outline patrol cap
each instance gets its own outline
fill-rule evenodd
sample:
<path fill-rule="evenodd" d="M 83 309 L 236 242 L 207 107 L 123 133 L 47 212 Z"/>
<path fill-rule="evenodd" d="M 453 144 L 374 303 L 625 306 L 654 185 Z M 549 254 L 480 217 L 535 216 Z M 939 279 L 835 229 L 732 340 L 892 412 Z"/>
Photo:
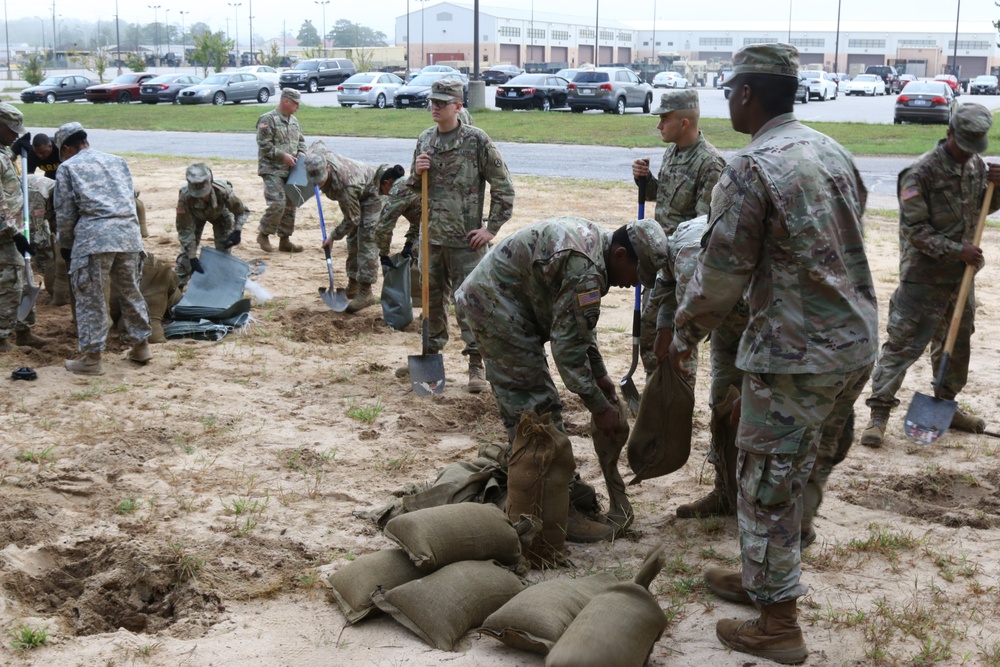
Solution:
<path fill-rule="evenodd" d="M 304 162 L 307 179 L 310 185 L 315 185 L 320 183 L 327 177 L 328 171 L 326 157 L 320 152 L 310 150 L 304 157 Z"/>
<path fill-rule="evenodd" d="M 449 102 L 454 102 L 461 103 L 463 99 L 463 91 L 464 85 L 462 81 L 456 77 L 448 76 L 436 80 L 432 83 L 431 92 L 428 99 Z"/>
<path fill-rule="evenodd" d="M 55 134 L 54 141 L 57 153 L 60 152 L 65 141 L 75 134 L 85 131 L 82 125 L 78 122 L 68 122 L 59 127 Z"/>
<path fill-rule="evenodd" d="M 685 110 L 699 110 L 699 97 L 697 91 L 690 89 L 683 89 L 674 91 L 666 92 L 661 95 L 660 105 L 650 113 L 653 115 L 663 115 L 674 111 Z"/>
<path fill-rule="evenodd" d="M 186 178 L 188 185 L 188 193 L 192 196 L 200 198 L 206 196 L 211 192 L 212 184 L 212 173 L 209 167 L 203 163 L 194 163 L 187 168 L 186 173 Z"/>
<path fill-rule="evenodd" d="M 291 88 L 284 88 L 281 93 L 281 98 L 284 99 L 286 98 L 298 103 L 301 99 L 301 94 L 298 90 Z"/>
<path fill-rule="evenodd" d="M 25 129 L 23 125 L 23 115 L 21 111 L 15 107 L 7 103 L 0 103 L 0 122 L 6 125 L 19 136 L 25 133 Z"/>
<path fill-rule="evenodd" d="M 988 150 L 988 133 L 992 124 L 992 115 L 986 107 L 976 103 L 967 103 L 959 105 L 950 120 L 949 127 L 959 148 L 968 153 L 978 154 Z"/>
<path fill-rule="evenodd" d="M 734 54 L 732 70 L 734 77 L 741 74 L 768 74 L 798 78 L 800 65 L 799 60 L 799 53 L 796 47 L 786 43 L 776 43 L 756 44 L 743 47 Z"/>
<path fill-rule="evenodd" d="M 651 220 L 637 220 L 627 224 L 626 229 L 630 241 L 638 257 L 638 275 L 641 284 L 650 288 L 655 282 L 656 275 L 661 268 L 668 266 L 668 246 L 666 234 L 659 223 Z"/>

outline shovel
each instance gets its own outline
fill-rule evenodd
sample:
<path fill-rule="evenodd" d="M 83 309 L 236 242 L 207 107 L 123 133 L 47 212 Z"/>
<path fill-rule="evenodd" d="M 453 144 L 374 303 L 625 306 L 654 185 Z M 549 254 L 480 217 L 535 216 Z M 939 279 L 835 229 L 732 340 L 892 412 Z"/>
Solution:
<path fill-rule="evenodd" d="M 445 386 L 445 376 L 442 355 L 429 353 L 430 338 L 429 331 L 429 248 L 428 173 L 424 172 L 421 185 L 421 226 L 420 237 L 421 241 L 420 260 L 421 267 L 422 325 L 422 355 L 408 355 L 408 367 L 412 387 L 417 395 L 422 396 L 441 393 Z"/>
<path fill-rule="evenodd" d="M 638 364 L 641 317 L 640 309 L 641 303 L 641 284 L 636 284 L 635 293 L 632 329 L 632 356 L 631 365 L 626 375 L 621 379 L 619 386 L 627 402 L 630 411 L 634 417 L 638 411 L 640 403 L 640 394 L 632 378 Z M 644 219 L 646 179 L 641 177 L 638 188 L 638 219 Z"/>
<path fill-rule="evenodd" d="M 335 289 L 334 284 L 334 278 L 330 248 L 326 244 L 327 236 L 320 194 L 318 185 L 314 185 L 314 189 L 318 210 L 324 247 L 323 245 L 329 277 L 329 287 L 320 287 L 319 292 L 324 303 L 335 312 L 343 312 L 347 309 L 349 302 L 344 288 Z"/>
<path fill-rule="evenodd" d="M 34 283 L 29 253 L 25 252 L 24 257 L 24 281 L 25 285 L 17 312 L 17 320 L 23 321 L 29 316 L 41 289 Z M 28 161 L 26 148 L 22 148 L 21 157 L 22 172 L 23 218 L 24 229 L 23 234 L 30 244 L 29 205 L 28 180 L 27 166 Z"/>
<path fill-rule="evenodd" d="M 957 408 L 957 401 L 940 398 L 940 390 L 955 342 L 975 271 L 975 266 L 966 265 L 947 335 L 943 353 L 934 385 L 934 397 L 919 393 L 915 394 L 905 417 L 904 425 L 907 438 L 913 443 L 926 446 L 934 443 L 946 432 L 951 423 Z M 972 243 L 979 247 L 995 184 L 989 182 L 983 201 Z"/>

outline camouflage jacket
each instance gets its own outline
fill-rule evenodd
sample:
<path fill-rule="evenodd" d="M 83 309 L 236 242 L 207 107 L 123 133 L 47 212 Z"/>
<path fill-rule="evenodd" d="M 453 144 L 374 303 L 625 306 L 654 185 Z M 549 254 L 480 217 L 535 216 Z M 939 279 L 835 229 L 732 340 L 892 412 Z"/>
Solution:
<path fill-rule="evenodd" d="M 384 201 L 383 206 L 376 229 L 375 239 L 380 255 L 388 255 L 396 223 L 401 215 L 410 223 L 404 238 L 413 244 L 419 239 L 421 208 L 421 195 L 408 188 L 404 178 L 396 181 Z"/>
<path fill-rule="evenodd" d="M 363 206 L 381 206 L 381 195 L 379 191 L 379 181 L 388 165 L 381 165 L 376 168 L 361 162 L 330 152 L 323 152 L 330 172 L 320 191 L 329 199 L 338 202 L 344 219 L 335 229 L 332 234 L 334 238 L 342 238 L 358 226 L 361 222 Z"/>
<path fill-rule="evenodd" d="M 275 109 L 260 116 L 257 122 L 258 175 L 278 175 L 286 179 L 291 169 L 281 160 L 284 153 L 301 158 L 306 152 L 306 144 L 298 122 L 294 115 L 285 116 Z"/>
<path fill-rule="evenodd" d="M 416 157 L 427 150 L 431 155 L 429 194 L 429 244 L 447 247 L 467 247 L 466 234 L 482 227 L 486 182 L 490 184 L 490 209 L 486 227 L 494 235 L 511 216 L 514 199 L 514 190 L 510 175 L 501 154 L 485 132 L 473 126 L 460 123 L 454 137 L 446 143 L 441 141 L 437 127 L 429 128 L 420 135 L 414 154 L 414 161 L 407 183 L 418 195 L 421 191 L 420 177 L 414 171 Z"/>
<path fill-rule="evenodd" d="M 864 245 L 861 222 L 867 193 L 849 152 L 828 137 L 801 124 L 790 113 L 775 117 L 763 126 L 744 149 L 737 152 L 714 189 L 704 248 L 695 276 L 689 284 L 675 318 L 674 344 L 681 350 L 692 347 L 724 319 L 747 288 L 751 319 L 739 345 L 737 367 L 754 373 L 815 374 L 848 372 L 874 361 L 877 350 L 877 304 Z"/>
<path fill-rule="evenodd" d="M 135 203 L 135 192 L 131 175 L 125 159 L 87 147 L 63 163 L 57 171 L 54 198 L 59 248 L 72 250 L 71 273 L 91 254 L 143 252 L 143 246 Z"/>
<path fill-rule="evenodd" d="M 974 155 L 964 164 L 955 161 L 944 148 L 945 141 L 941 139 L 936 148 L 923 155 L 915 164 L 899 173 L 897 188 L 900 210 L 900 281 L 924 284 L 958 284 L 962 279 L 965 265 L 959 258 L 964 242 L 972 242 L 979 213 L 987 186 L 987 168 L 980 156 Z M 989 206 L 991 214 L 1000 208 L 1000 188 L 996 188 Z"/>
<path fill-rule="evenodd" d="M 39 174 L 28 175 L 29 197 L 29 204 L 28 208 L 30 228 L 30 240 L 38 249 L 38 255 L 42 255 L 46 258 L 52 256 L 52 244 L 55 227 L 55 213 L 53 205 L 53 195 L 56 181 Z"/>
<path fill-rule="evenodd" d="M 496 362 L 519 365 L 520 349 L 533 350 L 548 340 L 560 375 L 567 389 L 580 396 L 590 411 L 597 415 L 611 405 L 596 383 L 597 379 L 608 374 L 597 345 L 596 326 L 600 313 L 601 298 L 609 289 L 607 262 L 611 237 L 595 223 L 579 218 L 556 216 L 515 232 L 497 244 L 480 262 L 459 289 L 466 303 L 465 314 L 477 326 L 509 341 L 511 358 Z"/>
<path fill-rule="evenodd" d="M 725 165 L 724 159 L 715 147 L 704 139 L 700 130 L 698 139 L 693 145 L 680 149 L 674 144 L 667 148 L 664 154 L 658 177 L 650 176 L 647 182 L 645 197 L 647 201 L 656 200 L 655 217 L 669 237 L 681 222 L 707 214 L 711 200 L 711 193 Z"/>
<path fill-rule="evenodd" d="M 23 256 L 18 252 L 12 238 L 19 232 L 23 231 L 23 201 L 22 182 L 13 163 L 10 147 L 1 147 L 0 152 L 0 188 L 2 188 L 0 203 L 0 264 L 9 265 L 23 266 L 24 262 Z"/>
<path fill-rule="evenodd" d="M 207 223 L 215 225 L 220 224 L 224 230 L 242 230 L 249 215 L 249 210 L 234 192 L 231 184 L 224 179 L 214 178 L 212 192 L 208 200 L 190 196 L 187 185 L 180 188 L 176 212 L 176 228 L 181 247 L 190 259 L 197 256 L 197 226 Z"/>

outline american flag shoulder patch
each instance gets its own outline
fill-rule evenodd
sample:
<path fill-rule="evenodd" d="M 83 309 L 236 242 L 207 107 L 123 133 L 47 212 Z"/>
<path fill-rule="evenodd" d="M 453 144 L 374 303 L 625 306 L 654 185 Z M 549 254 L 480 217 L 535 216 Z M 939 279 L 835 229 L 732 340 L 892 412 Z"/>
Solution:
<path fill-rule="evenodd" d="M 915 187 L 910 187 L 902 192 L 900 196 L 903 201 L 906 201 L 915 197 L 919 195 L 919 190 Z"/>
<path fill-rule="evenodd" d="M 590 306 L 600 302 L 600 294 L 598 290 L 593 290 L 578 294 L 578 303 L 580 307 Z"/>

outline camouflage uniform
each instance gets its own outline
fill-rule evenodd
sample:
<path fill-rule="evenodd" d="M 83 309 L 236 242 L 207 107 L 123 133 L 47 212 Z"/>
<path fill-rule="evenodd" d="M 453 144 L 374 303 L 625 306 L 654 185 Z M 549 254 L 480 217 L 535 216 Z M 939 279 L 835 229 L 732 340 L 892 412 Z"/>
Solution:
<path fill-rule="evenodd" d="M 869 376 L 877 345 L 877 306 L 860 223 L 867 193 L 850 155 L 836 143 L 785 114 L 771 119 L 757 131 L 749 145 L 734 156 L 713 192 L 706 246 L 675 318 L 674 345 L 681 351 L 691 349 L 726 317 L 747 288 L 750 316 L 738 350 L 737 366 L 744 371 L 741 418 L 737 435 L 739 486 L 738 511 L 743 565 L 743 585 L 754 601 L 765 606 L 797 599 L 807 591 L 801 583 L 800 544 L 804 489 L 818 459 L 831 458 L 848 417 Z"/>
<path fill-rule="evenodd" d="M 36 252 L 32 259 L 32 268 L 37 275 L 44 275 L 54 258 L 53 240 L 55 228 L 55 214 L 53 206 L 53 195 L 55 184 L 54 180 L 41 175 L 28 175 L 30 240 L 36 247 Z"/>
<path fill-rule="evenodd" d="M 431 354 L 443 349 L 448 339 L 447 308 L 449 295 L 457 289 L 487 253 L 487 246 L 472 250 L 465 235 L 482 227 L 486 183 L 490 183 L 490 212 L 485 227 L 495 235 L 512 214 L 514 190 L 510 175 L 499 151 L 485 132 L 473 126 L 460 123 L 457 128 L 443 137 L 436 126 L 420 134 L 414 154 L 414 166 L 417 155 L 430 152 L 431 168 L 426 174 L 429 179 L 429 257 L 424 260 L 428 262 L 429 272 L 430 312 L 424 315 L 429 321 Z M 470 356 L 470 364 L 478 366 L 479 356 L 474 338 L 460 307 L 456 305 L 456 314 L 465 344 L 463 355 Z M 420 178 L 411 166 L 408 186 L 418 194 L 421 190 Z"/>
<path fill-rule="evenodd" d="M 214 246 L 219 252 L 231 253 L 231 249 L 225 244 L 232 232 L 242 229 L 249 215 L 249 210 L 234 192 L 231 184 L 225 180 L 212 177 L 212 193 L 207 200 L 192 195 L 187 185 L 180 188 L 176 212 L 176 224 L 181 250 L 177 258 L 175 269 L 181 288 L 189 281 L 192 271 L 189 259 L 196 258 L 205 224 L 210 223 L 213 229 Z"/>
<path fill-rule="evenodd" d="M 56 176 L 55 205 L 59 247 L 72 252 L 69 269 L 71 286 L 74 293 L 80 351 L 87 354 L 105 350 L 109 324 L 105 292 L 113 285 L 118 289 L 126 333 L 123 338 L 133 346 L 145 342 L 151 333 L 147 306 L 140 292 L 139 281 L 144 253 L 136 212 L 133 182 L 126 162 L 120 157 L 86 148 L 61 164 Z"/>
<path fill-rule="evenodd" d="M 11 334 L 17 325 L 17 312 L 25 285 L 23 279 L 24 258 L 16 248 L 13 237 L 23 230 L 23 200 L 22 185 L 12 161 L 11 153 L 9 147 L 1 147 L 0 152 L 0 229 L 0 346 Z"/>
<path fill-rule="evenodd" d="M 258 233 L 265 235 L 276 234 L 280 237 L 288 237 L 294 232 L 296 205 L 286 196 L 285 183 L 291 170 L 282 160 L 282 155 L 286 153 L 300 158 L 306 153 L 306 145 L 298 121 L 294 115 L 284 116 L 276 109 L 260 116 L 257 123 L 258 171 L 264 182 L 264 196 L 267 208 L 261 218 Z"/>
<path fill-rule="evenodd" d="M 383 205 L 375 231 L 375 241 L 380 255 L 389 255 L 394 230 L 399 217 L 403 217 L 410 223 L 405 236 L 405 241 L 415 244 L 419 237 L 421 209 L 421 195 L 409 189 L 405 180 L 399 179 L 394 183 Z"/>
<path fill-rule="evenodd" d="M 899 284 L 890 300 L 886 340 L 872 378 L 872 393 L 866 404 L 872 407 L 893 408 L 901 402 L 895 397 L 909 368 L 930 344 L 934 371 L 938 369 L 945 339 L 965 266 L 959 258 L 963 242 L 971 242 L 987 185 L 987 167 L 979 155 L 973 155 L 964 165 L 949 157 L 941 140 L 935 149 L 923 155 L 915 164 L 901 172 L 898 179 L 900 256 Z M 958 334 L 941 387 L 941 398 L 953 399 L 966 385 L 970 357 L 970 338 L 974 331 L 975 291 L 971 288 L 964 308 Z M 990 213 L 1000 209 L 1000 191 L 998 187 L 989 205 Z"/>

